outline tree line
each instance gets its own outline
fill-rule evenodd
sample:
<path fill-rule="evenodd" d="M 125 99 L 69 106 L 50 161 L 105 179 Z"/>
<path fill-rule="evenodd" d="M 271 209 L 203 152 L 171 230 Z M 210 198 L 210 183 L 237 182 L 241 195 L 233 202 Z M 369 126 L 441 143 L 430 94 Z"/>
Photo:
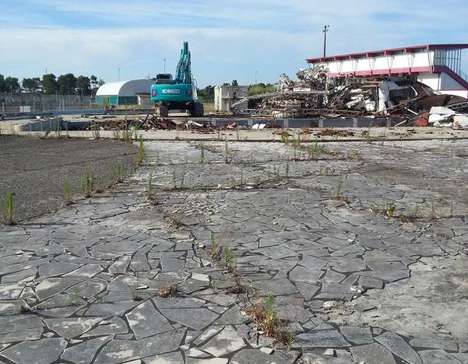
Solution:
<path fill-rule="evenodd" d="M 89 77 L 81 75 L 77 77 L 72 73 L 68 73 L 57 77 L 53 74 L 43 74 L 42 79 L 38 77 L 32 78 L 25 78 L 20 82 L 18 78 L 12 77 L 5 77 L 0 74 L 0 93 L 18 94 L 22 92 L 46 94 L 47 95 L 53 95 L 57 94 L 62 95 L 76 95 L 89 96 L 94 95 L 97 90 L 104 82 L 93 75 Z"/>
<path fill-rule="evenodd" d="M 255 83 L 257 84 L 252 84 L 248 86 L 248 96 L 252 96 L 259 95 L 267 93 L 275 92 L 276 90 L 275 85 L 268 83 L 267 84 L 263 83 Z M 214 91 L 215 87 L 210 85 L 202 89 L 198 89 L 198 96 L 202 102 L 210 102 L 210 103 L 214 102 Z M 227 83 L 224 83 L 224 86 L 239 86 L 238 81 L 234 80 L 231 84 Z"/>

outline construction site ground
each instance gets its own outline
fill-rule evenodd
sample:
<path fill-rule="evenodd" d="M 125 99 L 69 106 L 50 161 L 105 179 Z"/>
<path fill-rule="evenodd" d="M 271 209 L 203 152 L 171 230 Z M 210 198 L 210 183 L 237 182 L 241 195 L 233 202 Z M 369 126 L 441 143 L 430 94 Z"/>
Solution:
<path fill-rule="evenodd" d="M 281 138 L 271 130 L 246 132 L 248 142 L 229 131 L 205 141 L 206 135 L 187 132 L 170 132 L 172 140 L 149 140 L 144 143 L 146 157 L 143 165 L 127 180 L 110 191 L 17 225 L 0 227 L 0 363 L 184 363 L 191 364 L 240 363 L 346 363 L 389 364 L 468 363 L 468 143 L 466 132 L 430 129 L 369 129 L 372 135 L 344 136 L 324 136 L 328 143 L 280 142 Z M 404 141 L 394 141 L 393 132 L 404 133 Z"/>
<path fill-rule="evenodd" d="M 94 175 L 97 189 L 104 189 L 113 182 L 113 170 L 120 160 L 125 171 L 130 173 L 137 148 L 129 143 L 101 140 L 97 141 L 93 140 L 56 138 L 21 137 L 0 135 L 0 205 L 4 207 L 4 199 L 7 192 L 15 193 L 15 219 L 23 220 L 41 215 L 61 207 L 64 202 L 64 184 L 69 183 L 71 193 L 76 195 L 80 193 L 80 181 L 88 169 Z"/>

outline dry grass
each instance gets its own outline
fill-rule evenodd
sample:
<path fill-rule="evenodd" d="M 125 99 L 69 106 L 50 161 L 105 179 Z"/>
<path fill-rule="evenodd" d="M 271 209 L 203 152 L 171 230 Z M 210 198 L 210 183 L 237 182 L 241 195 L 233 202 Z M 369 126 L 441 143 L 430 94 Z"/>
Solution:
<path fill-rule="evenodd" d="M 158 291 L 158 295 L 163 298 L 175 297 L 177 294 L 177 287 L 175 286 L 169 286 L 167 287 L 161 287 Z"/>
<path fill-rule="evenodd" d="M 246 309 L 246 313 L 252 320 L 258 331 L 269 337 L 274 338 L 279 343 L 286 345 L 291 345 L 293 338 L 292 334 L 286 329 L 286 323 L 282 321 L 278 318 L 273 306 L 274 304 L 274 297 L 268 296 L 264 303 L 258 303 L 251 306 Z"/>

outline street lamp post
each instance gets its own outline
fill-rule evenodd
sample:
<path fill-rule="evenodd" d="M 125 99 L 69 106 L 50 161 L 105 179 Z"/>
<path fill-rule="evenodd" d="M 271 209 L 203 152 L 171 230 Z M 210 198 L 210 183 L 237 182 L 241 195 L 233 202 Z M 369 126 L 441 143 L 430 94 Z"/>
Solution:
<path fill-rule="evenodd" d="M 330 27 L 329 25 L 325 25 L 323 30 L 324 36 L 323 56 L 324 58 L 326 57 L 327 49 L 327 34 L 329 31 Z"/>

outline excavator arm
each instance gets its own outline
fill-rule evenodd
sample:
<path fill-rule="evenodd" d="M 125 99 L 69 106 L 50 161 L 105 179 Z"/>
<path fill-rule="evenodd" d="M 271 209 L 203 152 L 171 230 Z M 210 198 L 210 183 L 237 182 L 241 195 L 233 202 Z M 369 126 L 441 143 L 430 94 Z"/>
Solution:
<path fill-rule="evenodd" d="M 188 42 L 184 42 L 177 68 L 176 73 L 175 81 L 179 84 L 192 84 L 191 60 L 191 54 L 189 50 L 189 46 Z"/>

